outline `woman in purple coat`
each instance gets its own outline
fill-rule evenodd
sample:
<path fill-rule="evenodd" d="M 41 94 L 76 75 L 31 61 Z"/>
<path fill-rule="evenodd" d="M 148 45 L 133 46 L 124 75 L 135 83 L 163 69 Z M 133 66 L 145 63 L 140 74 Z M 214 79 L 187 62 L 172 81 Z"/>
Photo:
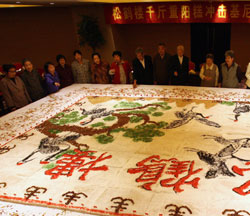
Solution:
<path fill-rule="evenodd" d="M 59 77 L 56 71 L 55 72 L 55 67 L 53 63 L 49 62 L 48 62 L 44 65 L 45 75 L 45 80 L 48 92 L 50 94 L 58 91 L 60 87 L 60 82 Z"/>

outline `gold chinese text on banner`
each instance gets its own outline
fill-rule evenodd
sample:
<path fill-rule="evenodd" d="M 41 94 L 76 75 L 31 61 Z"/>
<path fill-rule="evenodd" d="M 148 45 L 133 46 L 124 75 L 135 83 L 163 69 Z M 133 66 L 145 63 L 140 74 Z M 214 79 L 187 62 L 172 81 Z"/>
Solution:
<path fill-rule="evenodd" d="M 115 4 L 105 5 L 105 12 L 106 22 L 110 24 L 125 24 L 148 23 L 250 23 L 250 3 L 244 2 L 234 1 L 236 2 L 215 2 L 211 3 L 205 2 L 173 2 L 165 3 L 167 2 L 159 3 L 142 3 L 120 4 Z"/>

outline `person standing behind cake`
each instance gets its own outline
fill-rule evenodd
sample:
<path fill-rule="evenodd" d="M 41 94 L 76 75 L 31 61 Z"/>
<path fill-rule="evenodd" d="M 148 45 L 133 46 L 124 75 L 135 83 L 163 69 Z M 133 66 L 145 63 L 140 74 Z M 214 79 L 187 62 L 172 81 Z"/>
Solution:
<path fill-rule="evenodd" d="M 32 62 L 28 59 L 24 59 L 23 62 L 24 71 L 21 75 L 21 79 L 22 79 L 31 98 L 33 102 L 34 102 L 46 96 L 47 91 L 46 93 L 45 80 L 41 76 L 36 69 L 34 69 Z"/>
<path fill-rule="evenodd" d="M 177 54 L 171 57 L 171 70 L 170 68 L 171 74 L 171 85 L 184 85 L 182 86 L 188 85 L 189 73 L 189 58 L 184 55 L 184 47 L 183 45 L 179 45 L 178 47 L 177 45 Z"/>
<path fill-rule="evenodd" d="M 0 90 L 2 93 L 5 101 L 9 110 L 9 111 L 13 111 L 17 109 L 25 106 L 31 102 L 33 102 L 32 101 L 25 86 L 25 85 L 20 77 L 16 76 L 16 69 L 14 65 L 10 64 L 6 65 L 3 65 L 3 69 L 6 73 L 6 75 L 0 82 Z"/>
<path fill-rule="evenodd" d="M 114 60 L 110 67 L 109 74 L 111 75 L 113 84 L 129 84 L 130 82 L 130 77 L 132 70 L 128 62 L 122 59 L 122 53 L 119 51 L 114 51 L 112 55 Z"/>
<path fill-rule="evenodd" d="M 135 88 L 137 84 L 152 85 L 154 80 L 153 73 L 153 65 L 151 56 L 145 55 L 144 54 L 143 48 L 139 47 L 135 50 L 136 57 L 133 61 L 133 72 L 134 86 Z"/>
<path fill-rule="evenodd" d="M 246 80 L 246 85 L 247 89 L 250 89 L 250 63 L 249 62 L 247 69 L 246 74 L 247 82 Z"/>
<path fill-rule="evenodd" d="M 169 85 L 170 83 L 171 74 L 170 71 L 170 63 L 171 55 L 166 52 L 166 45 L 163 43 L 159 43 L 158 46 L 158 52 L 155 56 L 153 60 L 153 64 L 154 72 L 153 70 L 154 78 L 154 84 L 157 85 Z"/>
<path fill-rule="evenodd" d="M 74 78 L 74 82 L 77 83 L 91 83 L 91 78 L 90 65 L 89 60 L 82 58 L 82 54 L 80 50 L 75 50 L 74 52 L 74 56 L 75 60 L 73 61 L 71 65 Z"/>
<path fill-rule="evenodd" d="M 55 72 L 55 67 L 53 63 L 52 62 L 48 62 L 44 64 L 45 76 L 45 80 L 47 88 L 49 94 L 54 93 L 58 91 L 60 87 L 60 82 L 59 77 L 56 71 Z"/>
<path fill-rule="evenodd" d="M 206 58 L 206 62 L 202 65 L 200 72 L 201 84 L 202 87 L 217 87 L 218 85 L 219 72 L 218 67 L 213 61 L 214 61 L 214 57 L 213 54 L 207 54 Z"/>
<path fill-rule="evenodd" d="M 93 53 L 92 56 L 93 62 L 91 66 L 92 78 L 92 82 L 98 84 L 109 84 L 109 73 L 108 75 L 109 69 L 109 64 L 101 60 L 101 57 L 99 53 Z"/>
<path fill-rule="evenodd" d="M 234 60 L 235 57 L 234 52 L 233 50 L 229 50 L 225 52 L 225 62 L 221 64 L 221 67 L 219 79 L 219 87 L 228 88 L 239 88 L 240 86 L 241 81 L 245 78 L 245 74 L 242 71 L 240 67 Z"/>
<path fill-rule="evenodd" d="M 74 81 L 72 70 L 70 65 L 66 64 L 66 59 L 64 55 L 59 54 L 59 55 L 56 56 L 56 59 L 58 64 L 55 69 L 59 76 L 60 82 L 60 87 L 63 88 L 71 85 L 75 82 Z"/>

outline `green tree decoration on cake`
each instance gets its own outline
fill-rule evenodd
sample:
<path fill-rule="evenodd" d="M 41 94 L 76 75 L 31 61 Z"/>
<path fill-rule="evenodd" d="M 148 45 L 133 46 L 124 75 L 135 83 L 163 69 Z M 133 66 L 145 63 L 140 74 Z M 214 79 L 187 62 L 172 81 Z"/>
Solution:
<path fill-rule="evenodd" d="M 62 112 L 43 124 L 47 126 L 44 127 L 42 124 L 40 131 L 45 133 L 50 132 L 51 136 L 63 131 L 79 133 L 83 136 L 91 136 L 95 138 L 100 144 L 105 144 L 113 142 L 119 133 L 124 137 L 130 138 L 135 142 L 152 142 L 153 138 L 162 136 L 165 134 L 163 129 L 169 124 L 165 121 L 161 121 L 162 117 L 166 111 L 171 109 L 167 102 L 163 102 L 151 103 L 144 105 L 140 103 L 136 102 L 121 101 L 114 106 L 114 110 L 107 116 L 100 117 L 96 118 L 94 123 L 83 126 L 79 124 L 72 124 L 75 123 L 79 123 L 82 119 L 86 118 L 90 118 L 93 116 L 81 115 L 77 110 L 69 113 Z"/>
<path fill-rule="evenodd" d="M 74 111 L 68 114 L 64 112 L 62 112 L 58 114 L 54 117 L 49 120 L 52 124 L 61 125 L 69 124 L 70 123 L 74 123 L 78 122 L 87 117 L 87 115 L 81 115 L 78 111 Z M 57 131 L 53 132 L 56 133 L 56 132 Z"/>

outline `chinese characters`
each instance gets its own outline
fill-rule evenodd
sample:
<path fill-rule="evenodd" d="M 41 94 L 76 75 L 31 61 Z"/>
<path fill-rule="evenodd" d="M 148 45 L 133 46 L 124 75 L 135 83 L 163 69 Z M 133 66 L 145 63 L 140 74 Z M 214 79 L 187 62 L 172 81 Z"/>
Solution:
<path fill-rule="evenodd" d="M 166 159 L 160 159 L 160 155 L 153 155 L 141 161 L 136 164 L 137 168 L 132 168 L 128 169 L 128 173 L 135 174 L 140 173 L 141 175 L 135 181 L 139 183 L 142 183 L 141 187 L 147 190 L 152 190 L 152 186 L 158 183 L 163 187 L 171 187 L 177 193 L 183 192 L 185 190 L 181 187 L 185 185 L 190 185 L 194 188 L 198 188 L 198 185 L 200 178 L 198 177 L 191 178 L 202 170 L 203 169 L 194 169 L 194 161 L 180 161 L 176 158 Z"/>

